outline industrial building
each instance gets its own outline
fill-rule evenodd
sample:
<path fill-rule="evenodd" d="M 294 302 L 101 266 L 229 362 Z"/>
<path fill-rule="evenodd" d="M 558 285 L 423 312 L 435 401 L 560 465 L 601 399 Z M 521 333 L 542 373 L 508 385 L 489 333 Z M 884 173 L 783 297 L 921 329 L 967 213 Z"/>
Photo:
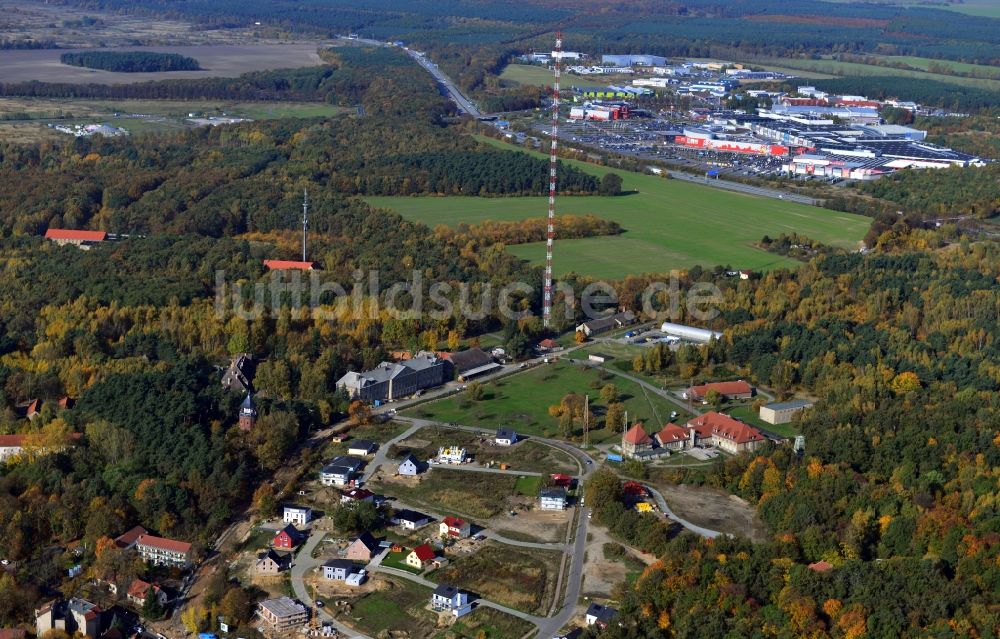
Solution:
<path fill-rule="evenodd" d="M 772 403 L 761 407 L 759 411 L 759 416 L 761 420 L 774 425 L 783 424 L 791 422 L 795 414 L 799 413 L 813 406 L 813 403 L 808 400 L 800 399 L 777 403 Z"/>
<path fill-rule="evenodd" d="M 408 396 L 425 389 L 442 385 L 446 380 L 448 369 L 448 363 L 433 353 L 421 352 L 411 359 L 399 362 L 383 362 L 372 370 L 361 372 L 349 372 L 340 378 L 336 384 L 337 388 L 344 388 L 352 399 L 360 399 L 364 401 L 389 401 Z"/>
<path fill-rule="evenodd" d="M 705 329 L 679 324 L 664 322 L 660 327 L 661 332 L 678 337 L 685 340 L 698 343 L 707 343 L 713 339 L 721 339 L 722 333 Z"/>
<path fill-rule="evenodd" d="M 659 65 L 665 65 L 667 61 L 666 57 L 652 55 L 640 54 L 609 55 L 605 53 L 601 60 L 602 64 L 611 65 L 619 67 L 629 67 L 636 66 L 653 67 Z"/>

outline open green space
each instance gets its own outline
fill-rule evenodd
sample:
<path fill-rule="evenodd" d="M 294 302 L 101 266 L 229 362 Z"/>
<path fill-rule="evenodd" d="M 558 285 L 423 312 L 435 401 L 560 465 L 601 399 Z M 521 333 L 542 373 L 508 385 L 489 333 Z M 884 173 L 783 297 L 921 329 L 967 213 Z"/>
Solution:
<path fill-rule="evenodd" d="M 897 62 L 925 70 L 930 69 L 934 64 L 938 67 L 945 68 L 957 73 L 978 73 L 985 77 L 1000 78 L 1000 67 L 987 65 L 967 63 L 949 60 L 937 59 L 914 56 L 884 56 L 884 59 L 891 62 Z"/>
<path fill-rule="evenodd" d="M 783 437 L 794 437 L 801 432 L 793 423 L 773 425 L 761 420 L 757 414 L 750 406 L 745 405 L 728 409 L 723 407 L 722 411 L 739 420 L 756 427 Z"/>
<path fill-rule="evenodd" d="M 430 636 L 419 630 L 429 631 L 435 627 L 437 615 L 425 609 L 430 600 L 432 591 L 428 588 L 402 579 L 389 579 L 389 588 L 372 592 L 354 603 L 347 619 L 351 625 L 374 637 L 384 631 L 407 629 L 411 631 L 411 636 Z M 329 600 L 326 609 L 331 610 Z"/>
<path fill-rule="evenodd" d="M 515 485 L 515 490 L 518 494 L 529 497 L 537 497 L 541 487 L 542 477 L 536 476 L 522 476 L 517 478 Z"/>
<path fill-rule="evenodd" d="M 545 614 L 555 594 L 555 582 L 557 578 L 561 553 L 499 544 L 494 542 L 487 542 L 477 553 L 457 558 L 448 565 L 435 572 L 431 578 L 440 583 L 450 584 L 506 606 L 534 614 Z"/>
<path fill-rule="evenodd" d="M 437 635 L 435 639 L 479 639 L 483 636 L 487 639 L 520 639 L 534 627 L 528 622 L 503 612 L 490 608 L 479 606 L 472 613 L 461 618 L 445 631 Z"/>
<path fill-rule="evenodd" d="M 630 422 L 640 421 L 661 425 L 669 421 L 670 413 L 677 407 L 667 400 L 653 393 L 647 393 L 635 382 L 583 365 L 560 361 L 545 365 L 484 385 L 483 400 L 470 401 L 458 396 L 427 403 L 409 412 L 416 416 L 468 425 L 504 423 L 523 434 L 556 438 L 561 436 L 558 419 L 547 412 L 550 406 L 559 404 L 563 396 L 573 392 L 579 395 L 590 395 L 590 409 L 597 416 L 590 429 L 589 438 L 592 445 L 618 437 L 620 433 L 603 428 L 602 416 L 607 407 L 600 398 L 600 388 L 612 382 L 618 389 Z M 578 437 L 582 434 L 582 426 L 577 425 L 573 436 Z"/>
<path fill-rule="evenodd" d="M 599 278 L 622 278 L 633 273 L 659 273 L 701 265 L 705 267 L 720 265 L 756 270 L 798 266 L 800 262 L 761 250 L 754 245 L 762 236 L 798 233 L 830 245 L 854 250 L 871 224 L 870 218 L 769 198 L 762 198 L 656 176 L 615 170 L 623 179 L 623 189 L 633 193 L 615 197 L 560 197 L 556 204 L 558 214 L 593 215 L 618 222 L 626 231 L 618 236 L 560 240 L 557 228 L 553 267 L 557 275 L 575 272 Z M 478 223 L 487 220 L 517 220 L 547 215 L 547 197 L 504 198 L 458 197 L 368 197 L 369 204 L 394 210 L 406 218 L 434 226 Z M 541 242 L 507 247 L 510 252 L 535 264 L 544 264 L 545 244 Z M 572 165 L 599 177 L 609 172 L 610 168 L 569 160 Z M 497 142 L 504 149 L 512 146 Z"/>
<path fill-rule="evenodd" d="M 995 91 L 1000 90 L 1000 79 L 967 78 L 958 76 L 859 63 L 828 59 L 768 58 L 766 59 L 755 59 L 754 62 L 770 70 L 791 69 L 793 73 L 797 70 L 801 70 L 837 76 L 896 76 L 937 81 Z"/>
<path fill-rule="evenodd" d="M 415 485 L 374 481 L 368 483 L 370 489 L 392 495 L 409 506 L 426 509 L 448 515 L 454 515 L 473 520 L 493 517 L 505 509 L 508 498 L 514 494 L 516 478 L 510 475 L 455 470 L 442 467 L 434 467 Z"/>
<path fill-rule="evenodd" d="M 535 65 L 515 64 L 509 64 L 499 76 L 503 80 L 522 85 L 549 86 L 553 84 L 553 72 L 545 67 Z M 597 88 L 605 88 L 610 84 L 614 84 L 613 76 L 608 76 L 600 80 L 596 80 L 563 72 L 561 83 L 562 87 Z"/>

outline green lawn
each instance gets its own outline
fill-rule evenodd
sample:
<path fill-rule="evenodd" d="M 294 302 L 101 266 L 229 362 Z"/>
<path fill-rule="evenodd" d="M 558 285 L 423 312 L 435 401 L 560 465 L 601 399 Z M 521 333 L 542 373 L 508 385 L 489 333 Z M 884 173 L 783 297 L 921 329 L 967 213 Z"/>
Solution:
<path fill-rule="evenodd" d="M 620 279 L 628 275 L 649 272 L 661 273 L 701 265 L 707 267 L 721 265 L 758 270 L 797 266 L 800 262 L 763 251 L 752 245 L 764 236 L 797 233 L 836 246 L 854 250 L 871 224 L 869 218 L 774 199 L 751 196 L 686 182 L 624 171 L 614 171 L 623 177 L 625 190 L 639 192 L 616 197 L 560 197 L 557 202 L 557 214 L 594 215 L 619 222 L 626 231 L 619 236 L 561 240 L 556 236 L 553 267 L 557 276 L 574 272 L 600 278 Z M 366 200 L 376 206 L 392 209 L 408 219 L 419 221 L 432 227 L 440 224 L 454 226 L 461 222 L 473 224 L 487 220 L 517 220 L 547 215 L 547 197 L 503 198 L 455 197 L 370 197 Z M 544 242 L 507 247 L 512 253 L 536 264 L 544 264 Z M 587 163 L 569 162 L 593 175 L 604 176 L 610 169 Z M 496 142 L 506 149 L 512 146 Z"/>
<path fill-rule="evenodd" d="M 372 592 L 353 604 L 349 617 L 349 623 L 366 633 L 374 636 L 385 630 L 409 629 L 418 637 L 418 629 L 429 630 L 434 629 L 436 615 L 424 609 L 429 602 L 432 591 L 428 588 L 402 579 L 391 579 L 389 589 Z M 327 601 L 327 609 L 330 610 L 331 601 Z"/>
<path fill-rule="evenodd" d="M 389 552 L 382 561 L 381 564 L 383 566 L 400 570 L 414 574 L 419 574 L 423 571 L 410 566 L 405 563 L 406 558 L 410 551 L 406 550 L 398 553 Z"/>
<path fill-rule="evenodd" d="M 537 497 L 541 487 L 542 477 L 534 476 L 520 476 L 515 483 L 515 491 L 521 495 L 529 497 Z"/>
<path fill-rule="evenodd" d="M 885 60 L 899 62 L 917 68 L 926 70 L 933 64 L 951 69 L 956 72 L 964 73 L 977 72 L 989 77 L 1000 78 L 1000 67 L 959 62 L 948 60 L 942 60 L 913 56 L 885 56 Z"/>
<path fill-rule="evenodd" d="M 553 82 L 553 72 L 545 67 L 534 65 L 510 64 L 504 70 L 501 75 L 501 79 L 523 85 L 551 86 Z M 561 87 L 598 88 L 605 88 L 610 84 L 618 84 L 611 76 L 606 77 L 601 80 L 595 80 L 563 72 L 561 80 Z"/>
<path fill-rule="evenodd" d="M 484 386 L 484 398 L 477 402 L 463 401 L 462 397 L 451 397 L 422 405 L 408 413 L 440 421 L 489 427 L 499 423 L 509 425 L 522 434 L 555 437 L 560 437 L 558 420 L 547 413 L 549 406 L 558 404 L 563 396 L 571 392 L 590 395 L 592 411 L 600 415 L 605 407 L 599 396 L 599 387 L 610 382 L 616 385 L 625 404 L 630 422 L 641 421 L 652 424 L 661 425 L 666 423 L 675 405 L 652 393 L 646 394 L 639 385 L 631 381 L 580 365 L 560 361 L 553 364 L 538 367 Z M 591 424 L 590 441 L 594 444 L 618 437 L 620 433 L 599 428 L 599 424 Z M 598 388 L 593 388 L 595 380 L 599 382 Z M 575 435 L 581 435 L 581 429 L 577 428 Z"/>

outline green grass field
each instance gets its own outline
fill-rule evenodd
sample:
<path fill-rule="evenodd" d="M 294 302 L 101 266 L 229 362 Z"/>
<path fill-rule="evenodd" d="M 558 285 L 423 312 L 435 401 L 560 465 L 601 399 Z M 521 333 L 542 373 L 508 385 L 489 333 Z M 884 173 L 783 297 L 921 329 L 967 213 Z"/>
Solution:
<path fill-rule="evenodd" d="M 553 84 L 553 73 L 544 67 L 533 65 L 509 64 L 500 75 L 500 79 L 523 85 L 548 86 Z M 611 84 L 615 84 L 620 76 L 609 76 L 596 80 L 571 74 L 564 73 L 561 81 L 562 87 L 597 88 L 604 88 Z"/>
<path fill-rule="evenodd" d="M 700 265 L 708 267 L 720 265 L 757 270 L 796 266 L 800 263 L 759 249 L 752 245 L 766 235 L 798 233 L 835 246 L 854 250 L 871 224 L 869 218 L 784 201 L 741 194 L 682 181 L 624 171 L 614 171 L 622 176 L 625 190 L 638 192 L 616 197 L 560 197 L 557 202 L 557 214 L 593 215 L 619 222 L 627 232 L 618 236 L 562 240 L 556 239 L 553 265 L 556 276 L 574 272 L 600 278 L 618 278 L 645 272 L 661 273 Z M 543 217 L 547 211 L 547 197 L 503 198 L 455 197 L 370 197 L 365 199 L 375 206 L 392 209 L 404 217 L 431 226 Z M 544 242 L 509 247 L 510 252 L 535 264 L 544 264 Z M 570 160 L 571 164 L 598 177 L 608 173 L 609 168 Z M 497 142 L 503 149 L 513 147 Z"/>
<path fill-rule="evenodd" d="M 475 639 L 484 636 L 488 639 L 519 639 L 532 629 L 532 625 L 528 622 L 494 609 L 479 606 L 469 615 L 464 616 L 446 630 L 437 635 L 433 639 L 447 639 L 454 636 L 464 639 Z"/>
<path fill-rule="evenodd" d="M 528 497 L 537 497 L 541 487 L 542 478 L 537 476 L 520 476 L 515 483 L 515 491 L 519 494 Z"/>
<path fill-rule="evenodd" d="M 985 76 L 996 78 L 1000 78 L 1000 67 L 959 62 L 948 60 L 942 60 L 912 56 L 883 56 L 886 60 L 902 63 L 917 68 L 927 70 L 932 64 L 950 69 L 955 72 L 964 73 L 979 73 Z"/>
<path fill-rule="evenodd" d="M 826 59 L 822 60 L 778 58 L 754 59 L 754 63 L 759 64 L 770 70 L 789 70 L 793 73 L 801 70 L 833 76 L 856 77 L 887 76 L 896 76 L 938 81 L 963 86 L 973 87 L 1000 92 L 1000 80 L 992 79 L 968 78 L 950 75 L 903 69 Z"/>
<path fill-rule="evenodd" d="M 425 609 L 431 594 L 431 589 L 402 579 L 389 579 L 389 588 L 371 593 L 354 603 L 347 619 L 348 623 L 373 636 L 383 631 L 407 628 L 416 636 L 420 636 L 419 631 L 432 632 L 435 626 L 436 615 Z M 332 600 L 326 600 L 327 609 L 331 609 Z"/>
<path fill-rule="evenodd" d="M 602 415 L 605 407 L 599 396 L 599 387 L 612 382 L 617 387 L 627 410 L 630 422 L 641 421 L 658 425 L 666 424 L 676 406 L 660 396 L 645 392 L 637 383 L 606 373 L 603 380 L 600 371 L 583 366 L 560 361 L 556 363 L 536 368 L 484 386 L 484 398 L 476 402 L 463 401 L 459 396 L 428 403 L 407 412 L 412 415 L 467 425 L 478 425 L 489 428 L 499 424 L 510 426 L 522 434 L 555 437 L 560 437 L 558 419 L 548 414 L 549 406 L 559 404 L 562 397 L 571 392 L 590 395 L 592 412 Z M 601 424 L 591 424 L 590 443 L 595 444 L 619 437 L 620 433 L 597 427 Z"/>

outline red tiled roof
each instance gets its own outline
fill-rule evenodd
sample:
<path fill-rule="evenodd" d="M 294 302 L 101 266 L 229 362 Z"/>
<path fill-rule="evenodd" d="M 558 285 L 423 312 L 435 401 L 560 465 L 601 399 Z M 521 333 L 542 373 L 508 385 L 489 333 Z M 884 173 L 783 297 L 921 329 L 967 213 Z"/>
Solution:
<path fill-rule="evenodd" d="M 146 534 L 146 529 L 141 526 L 136 526 L 136 527 L 121 535 L 115 539 L 115 543 L 123 547 L 130 546 L 140 537 Z"/>
<path fill-rule="evenodd" d="M 128 596 L 137 599 L 144 599 L 147 595 L 147 591 L 151 586 L 154 590 L 154 592 L 159 592 L 160 588 L 149 583 L 139 579 L 135 579 L 130 586 L 128 590 Z"/>
<path fill-rule="evenodd" d="M 352 489 L 341 494 L 346 497 L 351 499 L 360 501 L 365 500 L 374 496 L 374 493 L 366 489 L 360 488 L 362 489 Z"/>
<path fill-rule="evenodd" d="M 45 234 L 45 238 L 50 239 L 58 239 L 101 242 L 106 239 L 107 233 L 103 231 L 93 231 L 62 229 L 48 229 Z"/>
<path fill-rule="evenodd" d="M 762 441 L 764 437 L 761 432 L 752 426 L 746 424 L 724 414 L 712 411 L 694 418 L 688 422 L 688 426 L 696 429 L 701 437 L 706 437 L 714 434 L 738 444 L 742 444 L 754 441 Z"/>
<path fill-rule="evenodd" d="M 696 397 L 704 397 L 709 390 L 714 390 L 722 395 L 733 395 L 751 393 L 753 389 L 750 384 L 742 380 L 737 381 L 708 383 L 703 385 L 693 387 L 689 389 L 689 393 Z"/>
<path fill-rule="evenodd" d="M 412 552 L 422 561 L 428 561 L 434 559 L 435 555 L 433 550 L 429 544 L 423 544 L 416 547 Z"/>
<path fill-rule="evenodd" d="M 442 521 L 450 528 L 462 528 L 465 526 L 465 522 L 462 519 L 450 516 L 446 516 Z"/>
<path fill-rule="evenodd" d="M 623 437 L 623 441 L 635 445 L 650 444 L 652 441 L 648 434 L 644 430 L 641 423 L 636 423 Z"/>
<path fill-rule="evenodd" d="M 558 343 L 554 340 L 550 339 L 545 339 L 539 342 L 539 347 L 547 349 L 552 349 L 558 347 Z"/>
<path fill-rule="evenodd" d="M 141 534 L 137 539 L 137 544 L 151 547 L 172 552 L 188 553 L 191 547 L 190 543 L 183 542 L 154 536 L 146 534 Z"/>
<path fill-rule="evenodd" d="M 316 267 L 314 262 L 302 261 L 276 260 L 264 260 L 264 265 L 271 270 L 312 270 Z"/>
<path fill-rule="evenodd" d="M 689 431 L 683 427 L 672 423 L 665 426 L 656 436 L 661 443 L 673 442 L 687 440 L 689 437 Z"/>
<path fill-rule="evenodd" d="M 12 434 L 8 435 L 0 435 L 0 447 L 22 447 L 25 438 L 25 434 Z"/>
<path fill-rule="evenodd" d="M 816 572 L 824 572 L 830 570 L 835 566 L 824 560 L 822 560 L 808 565 L 808 568 Z"/>

